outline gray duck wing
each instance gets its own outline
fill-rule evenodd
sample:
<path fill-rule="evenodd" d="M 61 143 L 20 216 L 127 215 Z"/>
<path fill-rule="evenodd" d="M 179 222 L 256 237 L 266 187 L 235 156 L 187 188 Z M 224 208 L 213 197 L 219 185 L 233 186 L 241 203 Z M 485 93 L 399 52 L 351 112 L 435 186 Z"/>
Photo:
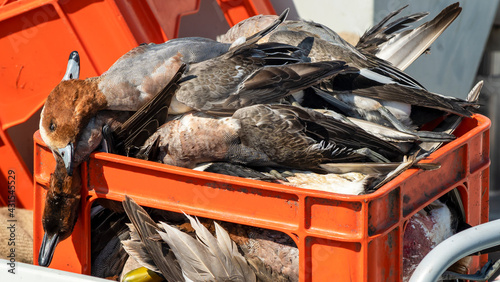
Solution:
<path fill-rule="evenodd" d="M 147 251 L 147 258 L 152 260 L 163 276 L 169 281 L 184 281 L 184 280 L 180 266 L 174 257 L 167 255 L 166 257 L 163 253 L 161 243 L 150 239 L 152 237 L 158 234 L 156 230 L 158 229 L 157 225 L 151 218 L 144 209 L 127 196 L 125 196 L 125 199 L 122 203 L 126 213 L 136 230 L 140 238 L 140 240 L 145 247 L 143 250 Z"/>
<path fill-rule="evenodd" d="M 297 91 L 318 83 L 322 79 L 331 76 L 345 68 L 344 62 L 332 62 L 302 63 L 305 59 L 300 48 L 284 44 L 266 43 L 255 47 L 251 47 L 197 64 L 193 64 L 182 80 L 180 89 L 176 94 L 176 99 L 182 103 L 197 110 L 213 113 L 231 111 L 254 104 L 274 102 L 286 96 L 292 91 Z"/>

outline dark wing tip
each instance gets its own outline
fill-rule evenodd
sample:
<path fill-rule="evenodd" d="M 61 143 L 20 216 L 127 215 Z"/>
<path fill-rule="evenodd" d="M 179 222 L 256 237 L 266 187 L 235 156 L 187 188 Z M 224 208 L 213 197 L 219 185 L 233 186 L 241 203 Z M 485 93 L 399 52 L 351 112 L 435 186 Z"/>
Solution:
<path fill-rule="evenodd" d="M 247 38 L 246 43 L 240 46 L 245 46 L 250 45 L 255 43 L 261 38 L 265 36 L 277 28 L 286 18 L 289 12 L 289 8 L 286 8 L 280 15 L 276 20 L 267 27 L 266 28 Z"/>

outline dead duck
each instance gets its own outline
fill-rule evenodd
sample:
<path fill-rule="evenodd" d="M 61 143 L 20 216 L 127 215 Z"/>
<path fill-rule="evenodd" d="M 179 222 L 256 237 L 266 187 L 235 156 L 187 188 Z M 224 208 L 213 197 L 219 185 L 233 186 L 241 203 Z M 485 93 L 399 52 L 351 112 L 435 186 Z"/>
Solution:
<path fill-rule="evenodd" d="M 112 68 L 101 77 L 82 80 L 73 79 L 63 81 L 50 93 L 42 110 L 40 122 L 40 133 L 43 140 L 52 151 L 64 154 L 67 170 L 71 175 L 71 168 L 77 165 L 74 159 L 74 154 L 78 140 L 84 128 L 86 128 L 92 118 L 96 116 L 98 112 L 105 110 L 131 111 L 139 108 L 168 83 L 167 76 L 170 80 L 182 63 L 178 55 L 164 61 L 173 73 L 168 75 L 163 74 L 160 81 L 149 79 L 154 82 L 155 87 L 143 85 L 139 89 L 147 89 L 148 94 L 143 94 L 136 88 L 142 84 L 132 86 L 124 81 L 117 82 L 112 77 L 121 70 Z M 114 65 L 129 64 L 133 64 L 133 55 L 123 57 Z M 114 83 L 104 83 L 109 86 L 102 88 L 98 84 L 106 82 L 108 77 Z M 120 85 L 124 87 L 131 87 L 131 93 L 122 88 L 118 89 Z M 115 94 L 109 89 L 117 89 Z M 136 48 L 145 49 L 145 45 Z M 156 89 L 160 84 L 162 88 Z M 129 75 L 123 75 L 131 79 Z M 109 87 L 113 85 L 118 88 Z M 158 91 L 153 93 L 148 91 Z M 131 53 L 140 51 L 136 50 Z"/>
<path fill-rule="evenodd" d="M 50 263 L 57 244 L 68 237 L 71 233 L 77 218 L 78 209 L 80 202 L 81 187 L 80 170 L 80 165 L 73 168 L 73 173 L 69 176 L 64 160 L 60 153 L 54 152 L 53 154 L 56 160 L 56 167 L 54 173 L 51 174 L 50 183 L 47 194 L 44 212 L 42 216 L 42 220 L 44 231 L 44 238 L 40 248 L 38 262 L 42 266 L 48 266 Z M 102 133 L 101 129 L 104 124 L 114 127 L 121 123 L 117 120 L 123 121 L 131 116 L 127 113 L 116 113 L 109 111 L 105 111 L 100 113 L 90 121 L 88 126 L 82 131 L 82 137 L 76 146 L 77 149 L 76 160 L 81 162 L 87 157 L 100 145 L 102 137 Z"/>
<path fill-rule="evenodd" d="M 178 114 L 194 109 L 201 110 L 234 111 L 238 106 L 247 103 L 257 103 L 261 99 L 279 99 L 295 89 L 309 87 L 312 77 L 319 79 L 332 75 L 346 68 L 343 62 L 305 63 L 300 48 L 283 44 L 270 43 L 263 46 L 253 44 L 262 36 L 278 26 L 286 15 L 286 11 L 278 20 L 262 31 L 250 37 L 244 42 L 231 48 L 225 44 L 214 42 L 216 46 L 223 44 L 225 48 L 216 48 L 203 39 L 184 39 L 157 45 L 153 44 L 139 46 L 124 55 L 106 72 L 102 76 L 80 80 L 75 75 L 69 80 L 64 80 L 51 91 L 42 110 L 40 122 L 40 133 L 43 140 L 51 150 L 62 153 L 70 176 L 72 167 L 78 165 L 74 157 L 76 143 L 83 130 L 97 113 L 104 110 L 123 111 L 136 111 L 163 89 L 178 74 L 186 59 L 189 63 L 185 74 L 180 83 L 181 87 L 168 102 L 170 114 Z M 199 61 L 214 57 L 203 62 Z M 188 58 L 184 59 L 184 52 Z M 205 72 L 208 67 L 211 71 Z"/>
<path fill-rule="evenodd" d="M 351 66 L 359 69 L 359 73 L 348 73 L 336 75 L 331 81 L 321 84 L 321 89 L 329 93 L 318 93 L 322 98 L 323 103 L 328 104 L 347 115 L 354 115 L 361 118 L 391 126 L 406 133 L 417 134 L 423 138 L 449 140 L 453 138 L 449 135 L 438 133 L 415 131 L 412 124 L 417 121 L 416 128 L 426 121 L 420 121 L 416 115 L 411 116 L 412 109 L 426 107 L 434 109 L 434 115 L 443 115 L 442 111 L 468 117 L 472 114 L 466 107 L 470 103 L 451 97 L 445 97 L 427 91 L 422 85 L 399 69 L 403 69 L 424 52 L 428 47 L 454 20 L 460 13 L 461 9 L 457 3 L 446 8 L 433 20 L 410 31 L 397 32 L 407 23 L 421 19 L 424 14 L 416 14 L 386 23 L 402 10 L 396 11 L 388 16 L 380 23 L 368 31 L 361 39 L 360 43 L 355 47 L 346 42 L 332 30 L 318 23 L 302 21 L 286 21 L 262 40 L 268 42 L 279 42 L 297 46 L 304 43 L 304 38 L 314 38 L 309 55 L 312 61 L 342 60 Z M 390 61 L 383 60 L 387 58 L 393 58 L 394 64 Z M 243 23 L 238 29 L 244 30 Z M 428 110 L 425 115 L 429 114 Z"/>
<path fill-rule="evenodd" d="M 42 266 L 48 266 L 51 262 L 57 244 L 70 236 L 77 219 L 77 212 L 80 204 L 81 186 L 81 181 L 78 167 L 72 177 L 67 174 L 63 159 L 58 154 L 54 154 L 56 161 L 56 167 L 54 172 L 50 177 L 50 185 L 47 192 L 46 201 L 42 217 L 42 222 L 44 234 L 39 253 L 38 264 Z"/>
<path fill-rule="evenodd" d="M 355 125 L 337 120 L 312 110 L 286 105 L 255 105 L 237 110 L 231 117 L 218 118 L 199 112 L 187 114 L 169 121 L 150 137 L 141 150 L 143 152 L 150 151 L 151 147 L 158 147 L 156 156 L 150 156 L 150 160 L 158 160 L 167 164 L 191 168 L 202 162 L 224 161 L 253 166 L 274 166 L 323 171 L 318 165 L 323 162 L 357 160 L 367 157 L 380 161 L 387 160 L 382 155 L 397 158 L 401 153 L 397 147 L 370 134 Z"/>
<path fill-rule="evenodd" d="M 57 163 L 55 173 L 52 174 L 49 189 L 46 200 L 44 213 L 42 219 L 45 234 L 39 253 L 39 265 L 47 267 L 50 263 L 57 243 L 65 239 L 70 235 L 75 224 L 79 205 L 81 183 L 80 182 L 79 169 L 81 162 L 85 161 L 95 149 L 101 145 L 103 138 L 103 134 L 102 129 L 105 125 L 114 130 L 122 126 L 123 122 L 130 118 L 133 113 L 126 111 L 117 111 L 104 110 L 97 112 L 94 117 L 90 117 L 84 128 L 79 131 L 78 138 L 71 144 L 75 144 L 71 147 L 71 160 L 68 156 L 65 151 L 55 150 L 51 147 L 52 151 Z M 165 87 L 161 93 L 166 92 L 165 97 L 169 97 L 168 92 L 175 83 L 173 82 Z"/>

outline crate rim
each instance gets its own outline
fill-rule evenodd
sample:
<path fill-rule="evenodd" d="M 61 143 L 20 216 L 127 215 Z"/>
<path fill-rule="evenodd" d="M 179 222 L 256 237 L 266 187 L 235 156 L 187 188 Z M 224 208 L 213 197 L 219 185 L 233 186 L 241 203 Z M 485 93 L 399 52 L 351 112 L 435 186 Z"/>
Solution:
<path fill-rule="evenodd" d="M 192 169 L 174 166 L 151 161 L 143 160 L 110 153 L 100 152 L 93 152 L 88 160 L 81 164 L 87 167 L 91 161 L 102 161 L 111 163 L 115 163 L 142 168 L 165 173 L 170 173 L 207 180 L 232 184 L 255 187 L 272 191 L 290 193 L 307 197 L 315 197 L 333 200 L 353 202 L 363 202 L 367 203 L 384 195 L 391 192 L 392 190 L 414 174 L 419 172 L 419 168 L 410 168 L 387 183 L 371 194 L 351 195 L 290 186 L 262 181 L 202 171 L 196 171 Z M 474 114 L 471 118 L 477 120 L 477 125 L 458 138 L 445 144 L 420 162 L 427 163 L 438 162 L 451 150 L 469 142 L 468 140 L 473 136 L 490 128 L 491 122 L 488 117 L 478 114 Z M 49 150 L 37 130 L 34 134 L 34 142 L 42 147 L 46 150 Z M 490 165 L 491 160 L 489 160 L 484 166 Z M 38 181 L 42 184 L 46 181 Z"/>

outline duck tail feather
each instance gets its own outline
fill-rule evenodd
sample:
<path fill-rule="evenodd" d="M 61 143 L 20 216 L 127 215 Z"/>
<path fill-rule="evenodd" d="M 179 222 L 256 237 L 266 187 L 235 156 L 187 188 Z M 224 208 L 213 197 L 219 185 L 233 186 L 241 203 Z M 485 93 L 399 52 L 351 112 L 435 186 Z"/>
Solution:
<path fill-rule="evenodd" d="M 162 243 L 148 239 L 156 234 L 157 225 L 156 224 L 142 207 L 137 204 L 134 200 L 125 195 L 125 199 L 122 203 L 126 213 L 133 225 L 148 255 L 165 278 L 169 281 L 183 281 L 181 269 L 179 263 L 170 255 L 165 256 L 162 249 Z M 132 237 L 138 237 L 136 236 L 131 236 Z"/>
<path fill-rule="evenodd" d="M 235 269 L 236 273 L 233 274 L 233 276 L 242 277 L 242 281 L 256 281 L 256 276 L 252 269 L 247 263 L 246 259 L 238 252 L 238 249 L 234 241 L 231 240 L 227 231 L 220 226 L 217 222 L 214 222 L 215 229 L 217 238 L 217 242 L 221 250 L 230 261 L 230 263 Z"/>
<path fill-rule="evenodd" d="M 459 15 L 462 9 L 458 2 L 445 8 L 435 18 L 430 21 L 425 23 L 414 29 L 405 30 L 399 33 L 393 35 L 386 41 L 379 44 L 374 54 L 378 57 L 388 61 L 401 70 L 405 69 L 421 55 L 427 51 L 429 47 Z"/>
<path fill-rule="evenodd" d="M 212 271 L 214 259 L 212 254 L 204 244 L 185 233 L 163 222 L 160 222 L 164 230 L 165 231 L 158 231 L 161 237 L 170 247 L 174 253 L 181 267 L 183 275 L 194 281 L 216 281 L 216 276 Z"/>

